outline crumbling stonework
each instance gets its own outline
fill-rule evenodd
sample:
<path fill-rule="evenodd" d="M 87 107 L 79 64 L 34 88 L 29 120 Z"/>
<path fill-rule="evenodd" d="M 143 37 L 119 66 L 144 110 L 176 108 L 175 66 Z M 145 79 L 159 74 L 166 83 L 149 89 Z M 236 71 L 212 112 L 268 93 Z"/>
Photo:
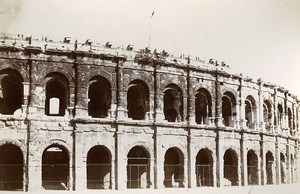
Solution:
<path fill-rule="evenodd" d="M 38 39 L 23 36 L 1 35 L 0 49 L 0 190 L 22 190 L 27 191 L 46 189 L 82 190 L 91 189 L 106 189 L 119 190 L 135 188 L 148 189 L 160 189 L 172 187 L 194 188 L 204 186 L 221 187 L 235 185 L 239 186 L 294 183 L 299 183 L 300 177 L 299 162 L 299 100 L 286 89 L 260 80 L 255 80 L 232 73 L 226 64 L 211 60 L 207 63 L 201 60 L 183 56 L 177 58 L 164 51 L 159 53 L 148 48 L 135 52 L 130 45 L 126 49 L 115 48 L 109 43 L 102 46 L 89 40 L 84 43 L 72 42 L 68 37 L 59 43 L 47 38 Z"/>

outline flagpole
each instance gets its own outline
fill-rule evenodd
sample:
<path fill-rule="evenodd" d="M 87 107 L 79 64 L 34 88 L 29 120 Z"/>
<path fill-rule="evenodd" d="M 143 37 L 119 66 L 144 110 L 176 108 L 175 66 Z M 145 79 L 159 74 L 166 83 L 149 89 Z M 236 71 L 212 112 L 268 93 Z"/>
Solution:
<path fill-rule="evenodd" d="M 155 12 L 156 11 L 153 11 L 150 18 L 150 23 L 149 36 L 148 44 L 148 48 L 150 48 L 151 38 L 151 28 L 152 18 Z"/>

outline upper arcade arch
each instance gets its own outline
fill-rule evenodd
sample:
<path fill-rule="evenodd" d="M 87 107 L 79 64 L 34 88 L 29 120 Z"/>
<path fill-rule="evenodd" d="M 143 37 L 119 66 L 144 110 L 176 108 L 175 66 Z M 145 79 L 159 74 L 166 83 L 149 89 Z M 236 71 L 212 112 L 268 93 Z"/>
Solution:
<path fill-rule="evenodd" d="M 18 71 L 10 69 L 5 69 L 0 71 L 0 114 L 13 115 L 15 111 L 21 107 L 23 103 L 23 86 L 22 81 L 23 83 L 23 78 Z"/>
<path fill-rule="evenodd" d="M 256 103 L 254 97 L 250 95 L 248 95 L 245 100 L 245 112 L 246 126 L 249 128 L 254 128 L 254 125 L 256 121 L 257 111 Z"/>
<path fill-rule="evenodd" d="M 68 80 L 63 74 L 55 72 L 48 74 L 45 79 L 46 82 L 45 87 L 46 92 L 45 109 L 45 114 L 49 116 L 64 116 L 67 108 L 69 105 L 69 84 Z"/>
<path fill-rule="evenodd" d="M 229 92 L 225 92 L 222 97 L 222 110 L 223 124 L 226 126 L 234 126 L 234 125 L 235 113 L 234 115 L 235 110 L 234 110 L 236 103 L 236 99 L 233 93 Z"/>
<path fill-rule="evenodd" d="M 195 96 L 195 111 L 196 123 L 199 124 L 208 124 L 209 120 L 209 116 L 210 118 L 212 115 L 212 99 L 211 95 L 208 90 L 204 89 L 205 88 L 200 88 L 197 92 Z"/>
<path fill-rule="evenodd" d="M 141 80 L 133 80 L 133 81 L 129 83 L 129 85 L 127 95 L 127 103 L 128 117 L 131 118 L 135 120 L 141 120 L 145 119 L 146 113 L 149 112 L 149 89 L 146 83 Z"/>
<path fill-rule="evenodd" d="M 164 91 L 164 111 L 165 119 L 169 122 L 181 121 L 184 119 L 183 114 L 183 101 L 182 90 L 178 86 L 174 84 L 171 84 L 167 86 Z"/>
<path fill-rule="evenodd" d="M 96 76 L 96 77 L 91 78 L 88 83 L 88 115 L 94 117 L 99 118 L 103 118 L 108 116 L 108 112 L 110 108 L 111 104 L 111 86 L 109 82 L 106 78 L 100 76 Z"/>

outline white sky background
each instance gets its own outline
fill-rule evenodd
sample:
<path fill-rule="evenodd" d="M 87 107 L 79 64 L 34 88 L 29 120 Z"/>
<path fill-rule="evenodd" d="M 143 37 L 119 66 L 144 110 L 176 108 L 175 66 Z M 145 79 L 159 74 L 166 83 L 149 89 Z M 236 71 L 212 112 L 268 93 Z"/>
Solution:
<path fill-rule="evenodd" d="M 147 47 L 151 12 L 156 10 L 152 20 L 151 47 L 156 48 L 160 51 L 164 49 L 170 53 L 197 56 L 206 61 L 211 58 L 226 62 L 234 71 L 248 75 L 254 79 L 261 78 L 266 81 L 274 82 L 288 89 L 300 98 L 300 0 L 105 0 L 0 0 L 0 31 L 4 32 L 31 35 L 52 36 L 60 37 L 71 36 L 73 40 L 78 38 L 94 40 L 103 43 L 110 41 L 115 45 L 125 45 L 132 44 L 137 48 Z"/>

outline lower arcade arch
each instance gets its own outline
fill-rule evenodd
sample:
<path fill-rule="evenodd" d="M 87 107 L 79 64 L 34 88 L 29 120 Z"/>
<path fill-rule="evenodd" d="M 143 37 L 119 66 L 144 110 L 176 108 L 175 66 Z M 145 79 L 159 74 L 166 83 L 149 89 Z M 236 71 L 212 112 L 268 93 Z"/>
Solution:
<path fill-rule="evenodd" d="M 286 169 L 286 159 L 284 154 L 282 153 L 280 153 L 280 176 L 281 178 L 280 183 L 281 183 L 285 184 L 286 182 L 286 172 L 287 174 Z"/>
<path fill-rule="evenodd" d="M 11 144 L 5 144 L 1 146 L 0 147 L 0 190 L 22 190 L 23 188 L 23 174 L 24 170 L 23 155 L 21 150 L 18 146 Z"/>
<path fill-rule="evenodd" d="M 165 154 L 164 167 L 164 186 L 167 188 L 173 188 L 184 187 L 184 159 L 183 154 L 178 148 L 172 147 L 174 148 L 169 148 Z"/>
<path fill-rule="evenodd" d="M 213 186 L 213 160 L 210 151 L 207 149 L 201 149 L 198 153 L 196 157 L 196 185 L 197 187 L 206 186 Z"/>
<path fill-rule="evenodd" d="M 127 158 L 128 156 L 127 165 L 127 188 L 134 189 L 143 189 L 150 188 L 150 154 L 143 147 L 139 146 L 134 146 L 129 152 Z"/>
<path fill-rule="evenodd" d="M 111 157 L 110 153 L 106 147 L 101 145 L 98 145 L 93 147 L 88 151 L 87 158 L 87 189 L 111 189 Z"/>
<path fill-rule="evenodd" d="M 235 186 L 238 185 L 238 160 L 236 152 L 232 149 L 227 149 L 225 153 L 223 158 L 224 160 L 224 178 L 228 181 L 231 186 Z"/>
<path fill-rule="evenodd" d="M 42 156 L 42 185 L 44 189 L 49 190 L 69 190 L 70 185 L 69 180 L 70 176 L 69 171 L 69 156 L 67 150 L 62 146 L 57 144 L 53 144 L 45 149 Z"/>
<path fill-rule="evenodd" d="M 265 168 L 266 172 L 266 184 L 274 184 L 273 176 L 275 168 L 274 163 L 274 157 L 273 155 L 269 150 L 266 155 L 266 170 Z"/>
<path fill-rule="evenodd" d="M 253 150 L 249 150 L 247 154 L 247 173 L 248 185 L 258 185 L 258 158 L 254 151 Z"/>

